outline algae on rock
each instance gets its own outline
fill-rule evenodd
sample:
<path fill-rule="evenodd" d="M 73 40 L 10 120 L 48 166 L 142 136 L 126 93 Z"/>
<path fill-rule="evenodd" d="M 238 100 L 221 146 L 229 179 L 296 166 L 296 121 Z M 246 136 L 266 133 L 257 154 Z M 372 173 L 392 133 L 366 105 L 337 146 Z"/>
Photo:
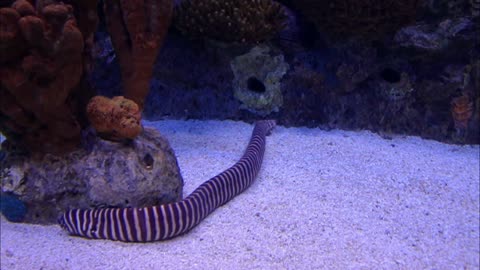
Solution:
<path fill-rule="evenodd" d="M 267 115 L 273 112 L 278 112 L 283 104 L 283 97 L 281 91 L 280 82 L 290 66 L 284 60 L 284 56 L 281 54 L 274 56 L 270 55 L 270 48 L 267 46 L 255 46 L 248 53 L 238 56 L 232 60 L 230 64 L 234 75 L 233 85 L 235 98 L 242 102 L 242 108 L 253 112 L 263 116 Z"/>

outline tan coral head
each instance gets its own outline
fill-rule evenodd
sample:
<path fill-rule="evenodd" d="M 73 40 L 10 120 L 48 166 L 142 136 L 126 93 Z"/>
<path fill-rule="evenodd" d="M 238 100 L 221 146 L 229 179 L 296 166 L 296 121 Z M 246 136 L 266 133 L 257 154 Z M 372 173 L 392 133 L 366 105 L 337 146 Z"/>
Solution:
<path fill-rule="evenodd" d="M 124 96 L 116 96 L 111 99 L 104 96 L 94 96 L 89 102 L 87 106 L 87 115 L 91 124 L 100 136 L 106 139 L 117 141 L 124 139 L 133 139 L 141 133 L 142 129 L 141 122 L 141 111 L 138 105 L 133 101 L 123 97 Z"/>

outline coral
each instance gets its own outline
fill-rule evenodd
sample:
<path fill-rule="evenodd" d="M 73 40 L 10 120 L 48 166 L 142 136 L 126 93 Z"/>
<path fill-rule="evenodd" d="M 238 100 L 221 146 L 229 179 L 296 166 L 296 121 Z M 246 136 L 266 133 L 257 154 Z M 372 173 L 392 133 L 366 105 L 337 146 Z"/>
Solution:
<path fill-rule="evenodd" d="M 82 113 L 90 94 L 83 78 L 86 56 L 84 48 L 85 40 L 91 36 L 91 32 L 82 33 L 79 29 L 74 16 L 74 8 L 70 5 L 48 1 L 48 5 L 39 1 L 35 8 L 27 1 L 14 1 L 11 8 L 0 8 L 0 22 L 2 26 L 0 30 L 0 80 L 0 129 L 6 136 L 11 144 L 30 151 L 40 153 L 63 153 L 74 149 L 80 143 L 80 131 L 83 124 Z M 80 12 L 87 10 L 76 10 Z"/>
<path fill-rule="evenodd" d="M 256 46 L 246 54 L 238 56 L 231 61 L 231 67 L 234 74 L 233 88 L 235 97 L 243 103 L 243 108 L 261 115 L 266 115 L 279 110 L 283 103 L 283 98 L 280 86 L 280 82 L 290 66 L 284 60 L 283 55 L 271 56 L 269 47 L 265 46 Z"/>
<path fill-rule="evenodd" d="M 287 18 L 284 8 L 279 4 L 271 0 L 185 0 L 176 8 L 174 24 L 183 34 L 197 38 L 206 38 L 219 41 L 228 42 L 255 43 L 269 39 L 285 27 Z"/>
<path fill-rule="evenodd" d="M 140 122 L 141 118 L 141 112 L 139 106 L 133 101 L 125 98 L 121 96 L 117 96 L 111 99 L 103 96 L 94 96 L 87 105 L 87 115 L 92 125 L 102 137 L 112 140 L 120 140 L 126 138 L 132 139 L 139 135 L 142 129 Z"/>
<path fill-rule="evenodd" d="M 344 0 L 340 1 L 334 0 L 298 0 L 291 3 L 296 7 L 322 31 L 339 36 L 349 35 L 364 37 L 377 37 L 382 34 L 394 31 L 398 29 L 402 26 L 411 22 L 415 17 L 420 0 L 407 0 L 403 1 L 391 0 Z"/>
<path fill-rule="evenodd" d="M 124 96 L 129 99 L 133 100 L 141 108 L 143 109 L 144 101 L 149 91 L 149 84 L 153 69 L 154 64 L 159 50 L 168 31 L 173 13 L 173 0 L 149 1 L 136 0 L 134 1 L 120 0 L 122 1 L 104 1 L 104 7 L 106 22 L 121 70 L 121 74 L 124 88 Z"/>
<path fill-rule="evenodd" d="M 478 95 L 476 78 L 478 75 L 478 61 L 465 66 L 461 75 L 460 75 L 458 80 L 460 85 L 461 86 L 455 89 L 461 89 L 461 95 L 457 95 L 450 101 L 450 110 L 456 133 L 455 139 L 462 141 L 478 140 L 478 132 L 480 115 L 479 112 Z"/>
<path fill-rule="evenodd" d="M 469 122 L 473 114 L 473 102 L 468 95 L 461 95 L 463 96 L 456 97 L 452 100 L 451 105 L 451 111 L 454 122 L 455 128 L 458 130 L 466 130 Z"/>

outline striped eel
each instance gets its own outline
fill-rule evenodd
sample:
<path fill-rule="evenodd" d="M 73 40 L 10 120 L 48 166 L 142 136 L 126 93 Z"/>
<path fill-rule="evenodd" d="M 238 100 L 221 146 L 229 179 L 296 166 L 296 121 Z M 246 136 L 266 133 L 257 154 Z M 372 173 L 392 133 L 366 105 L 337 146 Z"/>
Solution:
<path fill-rule="evenodd" d="M 72 235 L 94 239 L 105 239 L 129 242 L 148 242 L 169 239 L 187 232 L 198 224 L 217 208 L 221 206 L 243 191 L 251 185 L 260 169 L 265 149 L 266 137 L 275 126 L 275 120 L 262 120 L 256 122 L 248 145 L 241 159 L 231 167 L 203 183 L 186 198 L 177 202 L 148 207 L 84 209 L 73 209 L 65 211 L 58 219 L 60 226 Z"/>

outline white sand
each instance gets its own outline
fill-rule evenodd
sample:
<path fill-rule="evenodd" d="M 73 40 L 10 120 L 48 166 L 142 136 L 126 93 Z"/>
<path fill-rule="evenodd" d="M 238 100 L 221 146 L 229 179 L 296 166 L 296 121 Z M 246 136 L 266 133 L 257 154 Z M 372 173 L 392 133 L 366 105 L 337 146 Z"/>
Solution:
<path fill-rule="evenodd" d="M 262 169 L 257 180 L 250 188 L 216 211 L 189 233 L 168 241 L 144 244 L 126 243 L 70 237 L 57 226 L 39 226 L 9 223 L 3 217 L 1 221 L 1 269 L 220 269 L 479 269 L 479 146 L 455 146 L 413 137 L 398 137 L 389 141 L 369 132 L 325 131 L 318 129 L 277 127 L 267 141 L 267 149 Z M 239 158 L 251 134 L 252 126 L 243 122 L 222 121 L 163 121 L 145 123 L 150 126 L 154 125 L 169 139 L 176 152 L 185 182 L 184 194 L 188 194 L 201 183 L 230 166 Z"/>

